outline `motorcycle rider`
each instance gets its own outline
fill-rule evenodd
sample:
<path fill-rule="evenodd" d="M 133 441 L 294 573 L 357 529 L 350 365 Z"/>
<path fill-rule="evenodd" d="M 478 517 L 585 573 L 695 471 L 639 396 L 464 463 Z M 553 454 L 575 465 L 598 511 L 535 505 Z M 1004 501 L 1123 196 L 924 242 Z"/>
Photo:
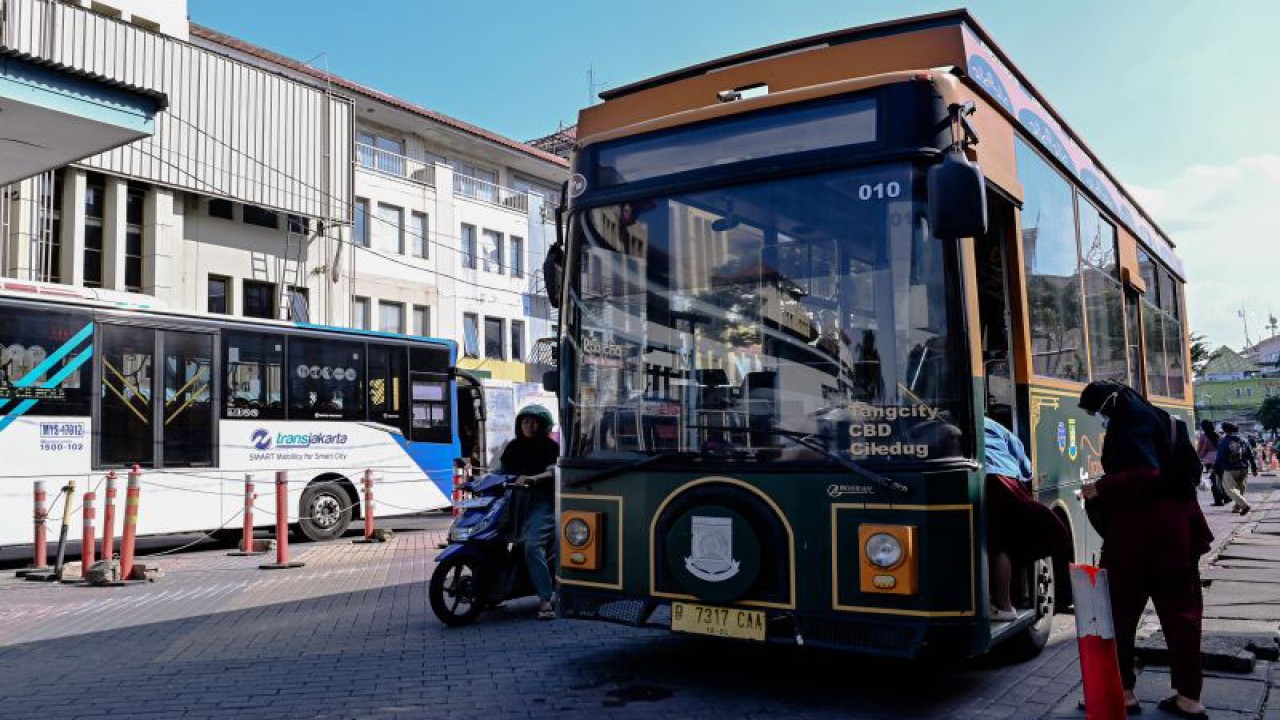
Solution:
<path fill-rule="evenodd" d="M 545 548 L 553 533 L 555 496 L 554 467 L 560 452 L 559 444 L 549 436 L 554 423 L 551 413 L 541 405 L 527 405 L 519 411 L 515 420 L 516 437 L 507 444 L 500 456 L 501 473 L 517 476 L 515 481 L 517 485 L 531 488 L 531 498 L 518 535 L 523 544 L 524 557 L 531 580 L 541 601 L 538 618 L 544 620 L 555 619 L 555 611 L 552 604 L 553 586 Z"/>

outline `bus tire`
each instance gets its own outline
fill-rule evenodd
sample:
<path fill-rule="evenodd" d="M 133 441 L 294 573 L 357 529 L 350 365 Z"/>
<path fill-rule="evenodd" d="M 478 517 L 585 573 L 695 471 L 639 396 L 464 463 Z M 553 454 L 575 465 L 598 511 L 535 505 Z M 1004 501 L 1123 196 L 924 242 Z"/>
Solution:
<path fill-rule="evenodd" d="M 465 552 L 445 559 L 437 565 L 430 579 L 428 590 L 430 606 L 438 619 L 448 627 L 458 627 L 473 623 L 486 605 L 482 595 L 480 566 L 476 558 Z"/>
<path fill-rule="evenodd" d="M 1035 562 L 1032 569 L 1034 595 L 1031 599 L 1036 611 L 1036 620 L 1004 643 L 1004 649 L 1010 659 L 1021 661 L 1030 659 L 1040 654 L 1047 644 L 1051 634 L 1056 602 L 1054 562 L 1051 558 L 1043 558 Z"/>
<path fill-rule="evenodd" d="M 349 526 L 353 514 L 352 500 L 348 494 L 339 484 L 332 482 L 321 482 L 307 487 L 302 494 L 299 505 L 299 530 L 306 539 L 317 542 L 332 540 L 342 536 Z"/>

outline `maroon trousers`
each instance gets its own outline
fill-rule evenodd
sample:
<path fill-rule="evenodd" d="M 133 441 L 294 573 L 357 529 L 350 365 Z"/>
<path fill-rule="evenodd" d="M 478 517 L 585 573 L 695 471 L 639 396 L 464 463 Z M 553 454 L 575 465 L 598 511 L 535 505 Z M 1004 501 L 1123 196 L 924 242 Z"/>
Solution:
<path fill-rule="evenodd" d="M 1194 564 L 1184 570 L 1173 570 L 1135 562 L 1108 562 L 1105 551 L 1101 565 L 1108 570 L 1108 576 L 1119 665 L 1123 687 L 1131 690 L 1135 685 L 1134 647 L 1137 627 L 1148 600 L 1153 601 L 1168 648 L 1171 667 L 1171 684 L 1178 693 L 1192 699 L 1200 699 L 1203 681 L 1201 661 L 1201 624 L 1203 601 L 1199 572 Z"/>

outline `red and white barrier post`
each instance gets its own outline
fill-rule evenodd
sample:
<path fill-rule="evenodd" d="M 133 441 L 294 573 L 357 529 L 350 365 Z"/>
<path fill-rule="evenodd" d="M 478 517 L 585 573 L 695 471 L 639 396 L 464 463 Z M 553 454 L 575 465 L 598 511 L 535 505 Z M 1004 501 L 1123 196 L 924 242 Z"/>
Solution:
<path fill-rule="evenodd" d="M 136 536 L 136 528 L 139 509 L 141 468 L 135 464 L 128 474 L 121 548 L 120 573 L 120 580 L 131 580 L 134 567 Z"/>
<path fill-rule="evenodd" d="M 82 550 L 81 557 L 82 579 L 88 579 L 88 574 L 95 561 L 95 527 L 96 511 L 95 507 L 96 499 L 96 492 L 90 491 L 85 493 L 83 503 Z"/>
<path fill-rule="evenodd" d="M 231 556 L 253 556 L 265 554 L 255 549 L 253 531 L 254 526 L 253 515 L 254 504 L 256 496 L 252 474 L 246 473 L 244 477 L 244 505 L 242 513 L 243 518 L 242 529 L 242 539 L 238 550 L 227 554 Z"/>
<path fill-rule="evenodd" d="M 462 488 L 466 481 L 465 464 L 461 461 L 455 461 L 453 478 L 452 505 L 452 517 L 456 518 L 461 515 L 461 508 L 460 504 L 463 499 L 463 490 Z"/>
<path fill-rule="evenodd" d="M 374 491 L 374 479 L 372 470 L 366 469 L 363 476 L 363 498 L 362 510 L 364 522 L 364 534 L 362 538 L 352 541 L 354 543 L 374 543 L 383 542 L 383 538 L 375 536 L 375 514 Z"/>
<path fill-rule="evenodd" d="M 114 524 L 117 475 L 115 471 L 108 471 L 106 478 L 106 486 L 104 496 L 104 511 L 102 545 L 102 560 L 114 560 Z"/>
<path fill-rule="evenodd" d="M 36 480 L 34 484 L 34 506 L 33 511 L 34 535 L 33 558 L 30 566 L 17 572 L 16 576 L 23 577 L 29 574 L 43 573 L 49 570 L 47 562 L 48 556 L 46 526 L 48 512 L 46 491 L 44 481 Z"/>
<path fill-rule="evenodd" d="M 1121 720 L 1126 718 L 1126 704 L 1119 670 L 1114 627 L 1107 574 L 1106 570 L 1090 565 L 1070 564 L 1070 577 L 1074 601 L 1086 720 Z"/>
<path fill-rule="evenodd" d="M 288 476 L 286 471 L 277 471 L 275 481 L 276 503 L 276 563 L 259 565 L 260 569 L 285 569 L 303 567 L 305 563 L 297 562 L 289 562 L 288 557 Z"/>

